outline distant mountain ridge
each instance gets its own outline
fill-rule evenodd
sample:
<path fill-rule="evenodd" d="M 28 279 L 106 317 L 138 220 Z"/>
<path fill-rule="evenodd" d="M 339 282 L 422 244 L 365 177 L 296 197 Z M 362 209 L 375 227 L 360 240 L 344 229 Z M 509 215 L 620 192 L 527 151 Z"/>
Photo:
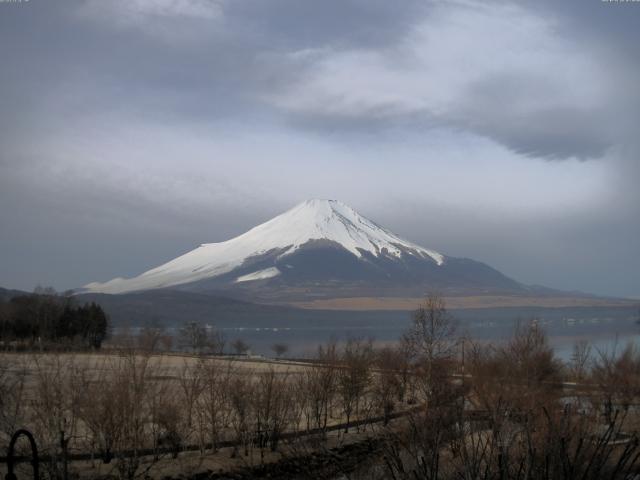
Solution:
<path fill-rule="evenodd" d="M 29 294 L 29 293 L 24 291 L 12 289 L 8 289 L 0 287 L 0 300 L 5 301 L 7 301 L 14 297 Z"/>

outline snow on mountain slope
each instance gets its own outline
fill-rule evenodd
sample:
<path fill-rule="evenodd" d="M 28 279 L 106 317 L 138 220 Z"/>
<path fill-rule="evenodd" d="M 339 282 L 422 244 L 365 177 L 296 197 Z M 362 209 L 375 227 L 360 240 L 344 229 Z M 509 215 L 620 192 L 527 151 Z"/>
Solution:
<path fill-rule="evenodd" d="M 365 251 L 376 257 L 383 255 L 399 258 L 403 255 L 411 255 L 432 261 L 441 266 L 446 259 L 443 255 L 404 240 L 362 216 L 346 204 L 333 200 L 309 200 L 237 237 L 224 242 L 205 244 L 167 263 L 131 279 L 117 278 L 104 283 L 93 282 L 85 286 L 84 292 L 119 293 L 175 286 L 215 277 L 228 273 L 240 266 L 248 259 L 274 251 L 281 251 L 279 258 L 291 254 L 312 240 L 327 240 L 337 243 L 360 259 Z M 268 278 L 278 275 L 277 268 L 238 277 L 239 282 Z"/>
<path fill-rule="evenodd" d="M 277 276 L 281 273 L 279 269 L 275 267 L 269 267 L 269 268 L 241 276 L 236 279 L 235 282 L 238 283 L 249 281 L 260 280 L 271 278 Z"/>

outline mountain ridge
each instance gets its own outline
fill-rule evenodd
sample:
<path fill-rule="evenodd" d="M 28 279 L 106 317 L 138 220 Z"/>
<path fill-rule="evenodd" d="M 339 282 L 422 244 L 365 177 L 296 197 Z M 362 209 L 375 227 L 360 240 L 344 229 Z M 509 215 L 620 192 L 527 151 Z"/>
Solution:
<path fill-rule="evenodd" d="M 357 213 L 354 209 L 336 200 L 313 199 L 308 200 L 230 240 L 217 243 L 204 243 L 189 252 L 131 279 L 118 278 L 102 283 L 94 282 L 84 286 L 82 292 L 121 293 L 158 288 L 167 288 L 225 275 L 249 262 L 255 262 L 259 257 L 274 254 L 279 260 L 292 254 L 310 242 L 323 241 L 336 243 L 359 259 L 364 255 L 400 257 L 404 253 L 430 259 L 438 265 L 444 263 L 444 256 L 433 250 L 427 249 L 405 240 Z M 272 270 L 269 278 L 279 275 L 281 270 Z"/>
<path fill-rule="evenodd" d="M 117 278 L 103 283 L 95 282 L 85 285 L 78 293 L 103 293 L 116 294 L 167 288 L 205 293 L 210 290 L 244 292 L 249 298 L 268 301 L 289 300 L 293 301 L 319 297 L 370 296 L 423 296 L 426 292 L 436 290 L 448 295 L 475 294 L 525 294 L 529 288 L 487 265 L 470 259 L 451 257 L 408 241 L 365 217 L 349 206 L 336 200 L 313 199 L 306 201 L 234 238 L 218 243 L 206 243 L 172 260 L 132 278 Z"/>

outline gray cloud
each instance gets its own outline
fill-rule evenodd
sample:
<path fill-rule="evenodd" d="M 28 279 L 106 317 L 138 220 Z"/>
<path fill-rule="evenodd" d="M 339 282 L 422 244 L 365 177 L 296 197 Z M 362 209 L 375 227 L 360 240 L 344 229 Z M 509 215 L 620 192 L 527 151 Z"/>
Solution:
<path fill-rule="evenodd" d="M 575 108 L 552 108 L 545 110 L 532 112 L 523 117 L 512 115 L 505 115 L 498 118 L 485 118 L 480 122 L 471 119 L 468 124 L 469 128 L 496 140 L 517 153 L 533 157 L 556 160 L 574 157 L 583 160 L 603 157 L 611 143 L 598 118 L 597 112 Z"/>
<path fill-rule="evenodd" d="M 225 3 L 225 15 L 233 21 L 237 21 L 246 31 L 251 30 L 257 37 L 268 41 L 268 47 L 289 50 L 301 50 L 328 46 L 336 48 L 362 47 L 369 48 L 387 47 L 402 40 L 410 28 L 429 11 L 429 4 L 418 0 L 411 0 L 404 2 L 401 9 L 386 0 L 331 0 L 320 2 L 302 2 L 294 0 L 277 0 L 270 2 L 263 2 L 259 0 L 238 1 Z"/>
<path fill-rule="evenodd" d="M 640 207 L 637 129 L 639 107 L 637 5 L 604 5 L 600 2 L 410 2 L 400 5 L 384 1 L 263 1 L 147 0 L 103 2 L 33 0 L 23 4 L 0 3 L 0 85 L 0 202 L 0 266 L 0 285 L 28 288 L 42 282 L 65 288 L 118 275 L 133 275 L 203 242 L 227 239 L 307 197 L 338 197 L 402 235 L 446 253 L 485 260 L 522 281 L 613 294 L 640 295 L 640 258 L 637 247 Z"/>
<path fill-rule="evenodd" d="M 485 78 L 471 85 L 460 103 L 462 107 L 453 115 L 454 121 L 470 129 L 495 140 L 516 152 L 528 156 L 549 159 L 565 159 L 573 157 L 583 160 L 603 157 L 607 149 L 612 144 L 611 133 L 607 120 L 610 114 L 605 105 L 585 106 L 577 102 L 568 105 L 543 103 L 539 105 L 532 105 L 524 110 L 520 107 L 521 99 L 533 98 L 540 99 L 550 96 L 561 97 L 562 93 L 553 90 L 553 86 L 544 85 L 544 79 L 509 75 L 499 75 Z"/>
<path fill-rule="evenodd" d="M 412 124 L 423 130 L 434 127 L 463 129 L 491 138 L 518 153 L 534 157 L 564 159 L 576 157 L 582 159 L 602 157 L 612 142 L 609 122 L 612 117 L 611 101 L 618 78 L 605 71 L 613 67 L 604 50 L 587 48 L 579 41 L 561 33 L 556 22 L 527 9 L 497 2 L 492 5 L 469 2 L 453 2 L 449 4 L 433 4 L 433 12 L 408 30 L 402 42 L 393 47 L 357 47 L 319 52 L 312 56 L 310 70 L 300 83 L 283 94 L 271 97 L 273 102 L 307 125 L 334 129 L 336 123 L 358 130 L 378 130 L 385 125 L 393 128 L 399 123 Z"/>

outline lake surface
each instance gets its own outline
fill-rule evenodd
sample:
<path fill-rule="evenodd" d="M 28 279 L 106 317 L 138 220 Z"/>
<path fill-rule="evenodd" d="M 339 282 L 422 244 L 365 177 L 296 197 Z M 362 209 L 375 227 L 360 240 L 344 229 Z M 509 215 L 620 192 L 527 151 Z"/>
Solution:
<path fill-rule="evenodd" d="M 289 355 L 304 357 L 313 355 L 320 344 L 324 344 L 335 338 L 341 344 L 349 338 L 372 338 L 377 345 L 394 344 L 398 340 L 406 329 L 392 326 L 386 328 L 378 326 L 365 326 L 351 327 L 347 326 L 340 328 L 333 327 L 295 328 L 288 327 L 284 328 L 273 327 L 255 328 L 227 328 L 221 329 L 229 341 L 241 338 L 251 345 L 253 354 L 272 355 L 271 346 L 276 343 L 283 343 L 289 346 Z M 588 341 L 592 347 L 592 353 L 611 353 L 623 348 L 630 342 L 640 345 L 640 326 L 631 321 L 628 325 L 606 323 L 595 326 L 591 325 L 587 328 L 580 324 L 563 328 L 550 328 L 543 326 L 548 334 L 550 343 L 559 358 L 566 360 L 570 359 L 575 344 L 580 341 Z M 466 332 L 469 338 L 483 341 L 506 342 L 517 326 L 515 321 L 512 325 L 488 326 L 465 325 L 459 327 L 458 332 Z"/>
<path fill-rule="evenodd" d="M 518 324 L 534 321 L 546 331 L 558 357 L 566 360 L 570 359 L 574 343 L 586 339 L 592 346 L 592 353 L 605 352 L 609 353 L 624 348 L 628 342 L 640 343 L 640 328 L 637 307 L 614 307 L 528 308 L 514 307 L 510 308 L 450 310 L 450 313 L 457 323 L 457 333 L 476 340 L 498 342 L 505 341 L 512 335 Z M 229 345 L 235 339 L 241 338 L 251 346 L 251 353 L 261 355 L 272 355 L 271 347 L 276 343 L 286 344 L 289 348 L 288 356 L 297 357 L 313 356 L 319 345 L 334 339 L 341 343 L 351 337 L 362 338 L 372 338 L 378 345 L 391 344 L 397 341 L 410 325 L 412 315 L 408 312 L 324 312 L 325 317 L 320 316 L 315 320 L 271 322 L 267 324 L 237 324 L 230 320 L 214 326 L 223 332 Z M 168 330 L 175 335 L 179 328 L 175 326 Z"/>

